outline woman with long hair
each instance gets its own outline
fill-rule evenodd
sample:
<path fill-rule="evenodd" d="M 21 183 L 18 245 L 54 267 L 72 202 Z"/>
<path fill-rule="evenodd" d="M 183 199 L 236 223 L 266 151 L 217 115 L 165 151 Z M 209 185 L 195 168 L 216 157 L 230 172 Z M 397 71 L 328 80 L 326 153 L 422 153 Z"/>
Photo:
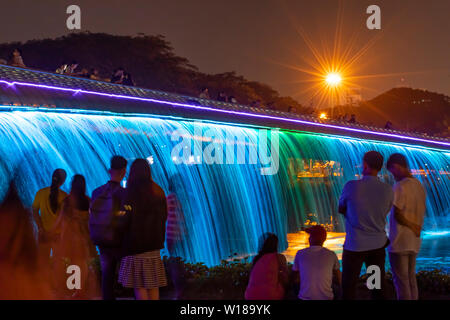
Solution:
<path fill-rule="evenodd" d="M 66 271 L 69 265 L 75 265 L 80 268 L 81 280 L 81 288 L 72 293 L 72 297 L 85 299 L 96 298 L 100 296 L 99 287 L 99 277 L 90 267 L 93 259 L 96 255 L 96 251 L 90 239 L 88 223 L 90 199 L 86 194 L 86 185 L 85 178 L 81 175 L 76 174 L 73 178 L 70 193 L 63 203 L 61 211 L 55 227 L 61 230 L 60 240 L 55 249 L 55 268 L 57 282 L 56 287 L 62 289 L 60 293 L 65 297 L 67 293 L 67 288 L 66 283 L 68 275 Z"/>
<path fill-rule="evenodd" d="M 265 233 L 260 240 L 260 249 L 253 261 L 249 282 L 245 294 L 245 300 L 278 300 L 283 299 L 285 292 L 285 286 L 287 285 L 288 275 L 287 263 L 286 259 L 283 255 L 278 253 L 278 237 L 272 233 Z"/>
<path fill-rule="evenodd" d="M 64 200 L 67 196 L 67 194 L 59 188 L 64 184 L 67 175 L 65 170 L 61 169 L 56 169 L 53 173 L 50 187 L 48 187 L 41 189 L 37 192 L 32 205 L 34 219 L 38 229 L 40 251 L 43 255 L 44 260 L 49 261 L 51 253 L 54 249 L 54 244 L 58 241 L 59 235 L 59 230 L 54 227 L 56 221 L 57 221 L 60 208 Z"/>
<path fill-rule="evenodd" d="M 121 262 L 119 277 L 119 282 L 125 287 L 134 288 L 135 296 L 137 300 L 159 300 L 159 287 L 167 286 L 167 281 L 164 266 L 159 252 L 164 247 L 167 212 L 166 198 L 163 190 L 152 180 L 151 169 L 147 159 L 136 159 L 131 166 L 124 199 L 123 208 L 126 212 L 126 225 L 123 243 L 123 251 L 124 257 Z"/>

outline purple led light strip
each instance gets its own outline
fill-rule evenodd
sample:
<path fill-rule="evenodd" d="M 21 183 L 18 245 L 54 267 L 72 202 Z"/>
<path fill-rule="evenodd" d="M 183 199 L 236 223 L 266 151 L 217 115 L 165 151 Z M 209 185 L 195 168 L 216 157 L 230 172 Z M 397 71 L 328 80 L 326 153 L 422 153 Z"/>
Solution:
<path fill-rule="evenodd" d="M 199 106 L 167 101 L 148 98 L 143 98 L 123 95 L 111 94 L 99 92 L 68 88 L 59 87 L 21 82 L 11 82 L 0 80 L 0 83 L 6 84 L 10 86 L 18 85 L 23 86 L 62 91 L 71 92 L 76 94 L 81 93 L 106 97 L 132 100 L 162 104 L 187 108 L 217 112 L 250 117 L 274 120 L 315 126 L 319 127 L 330 128 L 347 131 L 361 133 L 369 134 L 387 137 L 427 143 L 450 147 L 450 143 L 406 136 L 395 134 L 383 133 L 360 129 L 338 126 L 336 125 L 319 123 L 296 119 L 292 119 L 273 116 L 256 114 L 244 112 L 219 109 L 205 106 Z"/>

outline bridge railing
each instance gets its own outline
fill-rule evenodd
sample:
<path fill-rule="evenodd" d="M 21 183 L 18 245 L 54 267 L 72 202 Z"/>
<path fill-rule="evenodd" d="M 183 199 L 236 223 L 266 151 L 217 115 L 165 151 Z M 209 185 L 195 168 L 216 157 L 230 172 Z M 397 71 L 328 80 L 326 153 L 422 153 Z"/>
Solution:
<path fill-rule="evenodd" d="M 382 128 L 358 123 L 353 123 L 332 119 L 323 119 L 310 115 L 254 107 L 246 105 L 206 99 L 144 88 L 130 86 L 72 76 L 58 74 L 34 69 L 13 67 L 4 65 L 0 65 L 0 81 L 11 83 L 26 83 L 37 84 L 61 88 L 68 88 L 72 89 L 135 97 L 158 100 L 168 102 L 203 106 L 215 109 L 220 109 L 248 113 L 260 114 L 277 118 L 281 118 L 305 121 L 306 122 L 318 123 L 376 132 L 406 136 L 438 141 L 450 141 L 448 138 L 430 136 L 425 133 L 417 133 L 391 129 Z M 15 105 L 17 103 L 13 102 L 11 104 Z"/>

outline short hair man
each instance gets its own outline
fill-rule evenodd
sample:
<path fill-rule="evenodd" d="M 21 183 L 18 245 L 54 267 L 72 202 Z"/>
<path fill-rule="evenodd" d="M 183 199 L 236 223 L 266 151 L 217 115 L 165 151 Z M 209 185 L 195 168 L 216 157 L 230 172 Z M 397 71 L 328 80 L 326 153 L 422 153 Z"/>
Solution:
<path fill-rule="evenodd" d="M 415 271 L 416 259 L 418 253 L 421 245 L 420 235 L 424 219 L 426 208 L 426 193 L 424 188 L 420 182 L 411 175 L 406 157 L 398 153 L 391 155 L 387 162 L 387 168 L 395 178 L 396 182 L 394 186 L 394 201 L 389 220 L 390 221 L 389 232 L 390 244 L 388 248 L 390 263 L 398 300 L 418 300 L 418 291 Z"/>
<path fill-rule="evenodd" d="M 104 300 L 115 300 L 114 292 L 114 288 L 116 269 L 120 262 L 120 255 L 121 247 L 99 246 L 101 267 L 102 271 L 102 295 Z M 127 168 L 127 160 L 121 156 L 113 156 L 111 159 L 109 172 L 110 180 L 105 184 L 99 187 L 92 192 L 92 204 L 95 200 L 106 192 L 110 192 L 115 195 L 115 198 L 119 200 L 123 196 L 124 188 L 120 185 L 125 176 Z"/>
<path fill-rule="evenodd" d="M 323 226 L 317 225 L 304 230 L 310 235 L 309 238 L 310 247 L 298 251 L 294 260 L 293 271 L 298 273 L 298 279 L 300 283 L 300 288 L 298 298 L 302 300 L 333 300 L 334 296 L 332 285 L 334 280 L 339 286 L 341 281 L 340 266 L 337 255 L 332 250 L 322 247 L 327 237 L 327 232 Z"/>
<path fill-rule="evenodd" d="M 385 249 L 388 244 L 388 239 L 385 230 L 387 215 L 392 206 L 393 198 L 393 192 L 391 186 L 379 180 L 377 176 L 383 165 L 383 156 L 374 150 L 365 154 L 363 158 L 363 178 L 359 180 L 354 180 L 347 182 L 343 189 L 339 202 L 339 212 L 345 216 L 345 223 L 346 235 L 342 260 L 343 298 L 347 300 L 355 299 L 356 287 L 363 263 L 367 266 L 375 265 L 379 267 L 381 279 L 380 280 L 381 288 L 372 290 L 372 299 L 384 299 L 385 275 Z"/>

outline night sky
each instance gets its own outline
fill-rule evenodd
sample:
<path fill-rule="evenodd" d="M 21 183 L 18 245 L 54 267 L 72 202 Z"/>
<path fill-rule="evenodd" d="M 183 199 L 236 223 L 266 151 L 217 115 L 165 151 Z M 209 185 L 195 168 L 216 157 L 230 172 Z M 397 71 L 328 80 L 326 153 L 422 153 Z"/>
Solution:
<path fill-rule="evenodd" d="M 0 10 L 0 42 L 22 41 L 60 36 L 70 32 L 66 27 L 66 6 L 77 3 L 82 9 L 82 31 L 101 32 L 122 35 L 135 35 L 139 33 L 164 35 L 173 45 L 177 54 L 186 57 L 203 72 L 212 73 L 235 71 L 249 79 L 268 83 L 283 94 L 292 96 L 302 103 L 308 101 L 310 93 L 302 93 L 309 84 L 311 76 L 295 69 L 312 69 L 308 63 L 314 57 L 295 28 L 300 26 L 312 40 L 315 47 L 322 55 L 326 48 L 333 48 L 339 8 L 339 0 L 284 1 L 268 0 L 229 0 L 225 1 L 205 0 L 127 0 L 15 0 L 2 2 Z M 352 75 L 386 75 L 357 79 L 357 83 L 363 88 L 363 97 L 367 99 L 393 87 L 401 85 L 425 89 L 450 95 L 450 0 L 398 0 L 394 1 L 366 0 L 342 0 L 342 46 L 348 45 L 351 38 L 356 36 L 352 51 L 353 55 L 372 40 L 374 44 L 360 56 L 352 70 Z M 381 7 L 382 27 L 380 31 L 366 29 L 366 7 L 374 3 Z"/>

